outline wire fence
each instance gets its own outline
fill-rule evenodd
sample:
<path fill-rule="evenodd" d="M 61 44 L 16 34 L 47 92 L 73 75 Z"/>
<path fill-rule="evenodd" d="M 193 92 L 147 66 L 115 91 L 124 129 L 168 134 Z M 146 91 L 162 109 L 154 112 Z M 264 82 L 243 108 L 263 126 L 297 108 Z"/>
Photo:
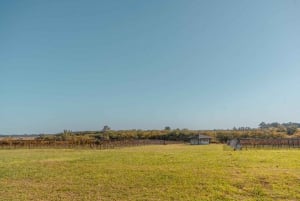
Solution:
<path fill-rule="evenodd" d="M 271 149 L 286 148 L 290 149 L 291 148 L 300 148 L 300 138 L 281 138 L 277 139 L 239 139 L 241 145 L 243 149 Z"/>
<path fill-rule="evenodd" d="M 45 140 L 8 140 L 2 139 L 4 140 L 0 140 L 0 149 L 12 149 L 23 148 L 27 149 L 44 148 L 52 148 L 71 149 L 75 148 L 96 149 L 112 149 L 117 148 L 137 146 L 152 145 L 158 145 L 177 144 L 184 143 L 181 141 L 177 141 L 155 140 L 147 140 L 149 139 L 141 140 L 119 140 L 111 141 L 107 140 L 103 141 L 97 140 L 87 140 L 75 141 L 69 140 L 65 141 Z"/>

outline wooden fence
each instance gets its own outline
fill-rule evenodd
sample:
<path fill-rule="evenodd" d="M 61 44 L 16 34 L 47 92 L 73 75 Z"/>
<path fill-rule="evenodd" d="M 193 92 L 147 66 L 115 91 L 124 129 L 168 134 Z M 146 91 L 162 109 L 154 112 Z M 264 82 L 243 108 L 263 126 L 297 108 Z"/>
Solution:
<path fill-rule="evenodd" d="M 66 141 L 44 140 L 11 140 L 2 139 L 4 140 L 0 140 L 0 149 L 9 149 L 26 148 L 30 149 L 37 148 L 64 148 L 62 149 L 71 148 L 79 148 L 102 149 L 112 149 L 116 148 L 136 146 L 151 145 L 158 145 L 175 144 L 184 143 L 181 141 L 176 141 L 154 140 L 126 140 L 110 141 L 88 140 L 74 141 L 70 140 Z"/>
<path fill-rule="evenodd" d="M 267 148 L 274 148 L 272 149 L 279 148 L 300 148 L 300 138 L 287 138 L 269 139 L 261 139 L 249 138 L 247 139 L 240 139 L 240 144 L 241 144 L 243 149 L 254 148 L 262 148 L 260 149 Z"/>

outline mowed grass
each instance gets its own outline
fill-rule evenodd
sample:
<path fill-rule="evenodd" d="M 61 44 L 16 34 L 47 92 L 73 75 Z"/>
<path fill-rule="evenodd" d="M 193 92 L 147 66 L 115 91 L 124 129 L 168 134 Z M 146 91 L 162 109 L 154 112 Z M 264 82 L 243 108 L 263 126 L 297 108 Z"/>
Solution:
<path fill-rule="evenodd" d="M 223 151 L 223 145 L 196 146 L 184 145 L 158 145 L 108 150 L 90 150 L 34 149 L 0 150 L 0 200 L 70 200 L 74 201 L 89 200 L 102 200 L 106 201 L 117 200 L 151 200 L 155 201 L 162 200 L 282 200 L 300 200 L 300 150 L 296 149 L 286 150 L 267 150 Z"/>

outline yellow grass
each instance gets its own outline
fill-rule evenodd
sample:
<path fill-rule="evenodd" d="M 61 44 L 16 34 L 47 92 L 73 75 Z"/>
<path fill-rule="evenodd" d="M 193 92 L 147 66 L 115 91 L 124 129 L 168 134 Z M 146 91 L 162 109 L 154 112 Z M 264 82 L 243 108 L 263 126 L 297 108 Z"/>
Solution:
<path fill-rule="evenodd" d="M 0 200 L 70 200 L 74 201 L 85 200 L 168 200 L 180 200 L 184 201 L 191 200 L 300 200 L 300 150 L 252 150 L 235 152 L 223 150 L 223 145 L 194 146 L 186 145 L 157 145 L 153 146 L 136 147 L 110 150 L 73 150 L 51 149 L 34 149 L 0 150 Z"/>

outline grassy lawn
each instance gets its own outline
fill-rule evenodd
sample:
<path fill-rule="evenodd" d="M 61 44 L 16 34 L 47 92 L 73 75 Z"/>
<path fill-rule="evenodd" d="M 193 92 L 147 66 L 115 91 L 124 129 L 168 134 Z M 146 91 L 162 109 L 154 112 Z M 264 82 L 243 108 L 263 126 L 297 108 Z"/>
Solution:
<path fill-rule="evenodd" d="M 278 200 L 300 200 L 300 150 L 251 150 L 234 152 L 230 151 L 223 151 L 223 145 L 194 146 L 184 145 L 158 145 L 154 146 L 135 147 L 111 150 L 74 150 L 52 149 L 34 149 L 0 150 L 0 200 L 70 200 L 74 201 L 78 200 L 151 200 L 155 201 L 162 200 Z"/>

